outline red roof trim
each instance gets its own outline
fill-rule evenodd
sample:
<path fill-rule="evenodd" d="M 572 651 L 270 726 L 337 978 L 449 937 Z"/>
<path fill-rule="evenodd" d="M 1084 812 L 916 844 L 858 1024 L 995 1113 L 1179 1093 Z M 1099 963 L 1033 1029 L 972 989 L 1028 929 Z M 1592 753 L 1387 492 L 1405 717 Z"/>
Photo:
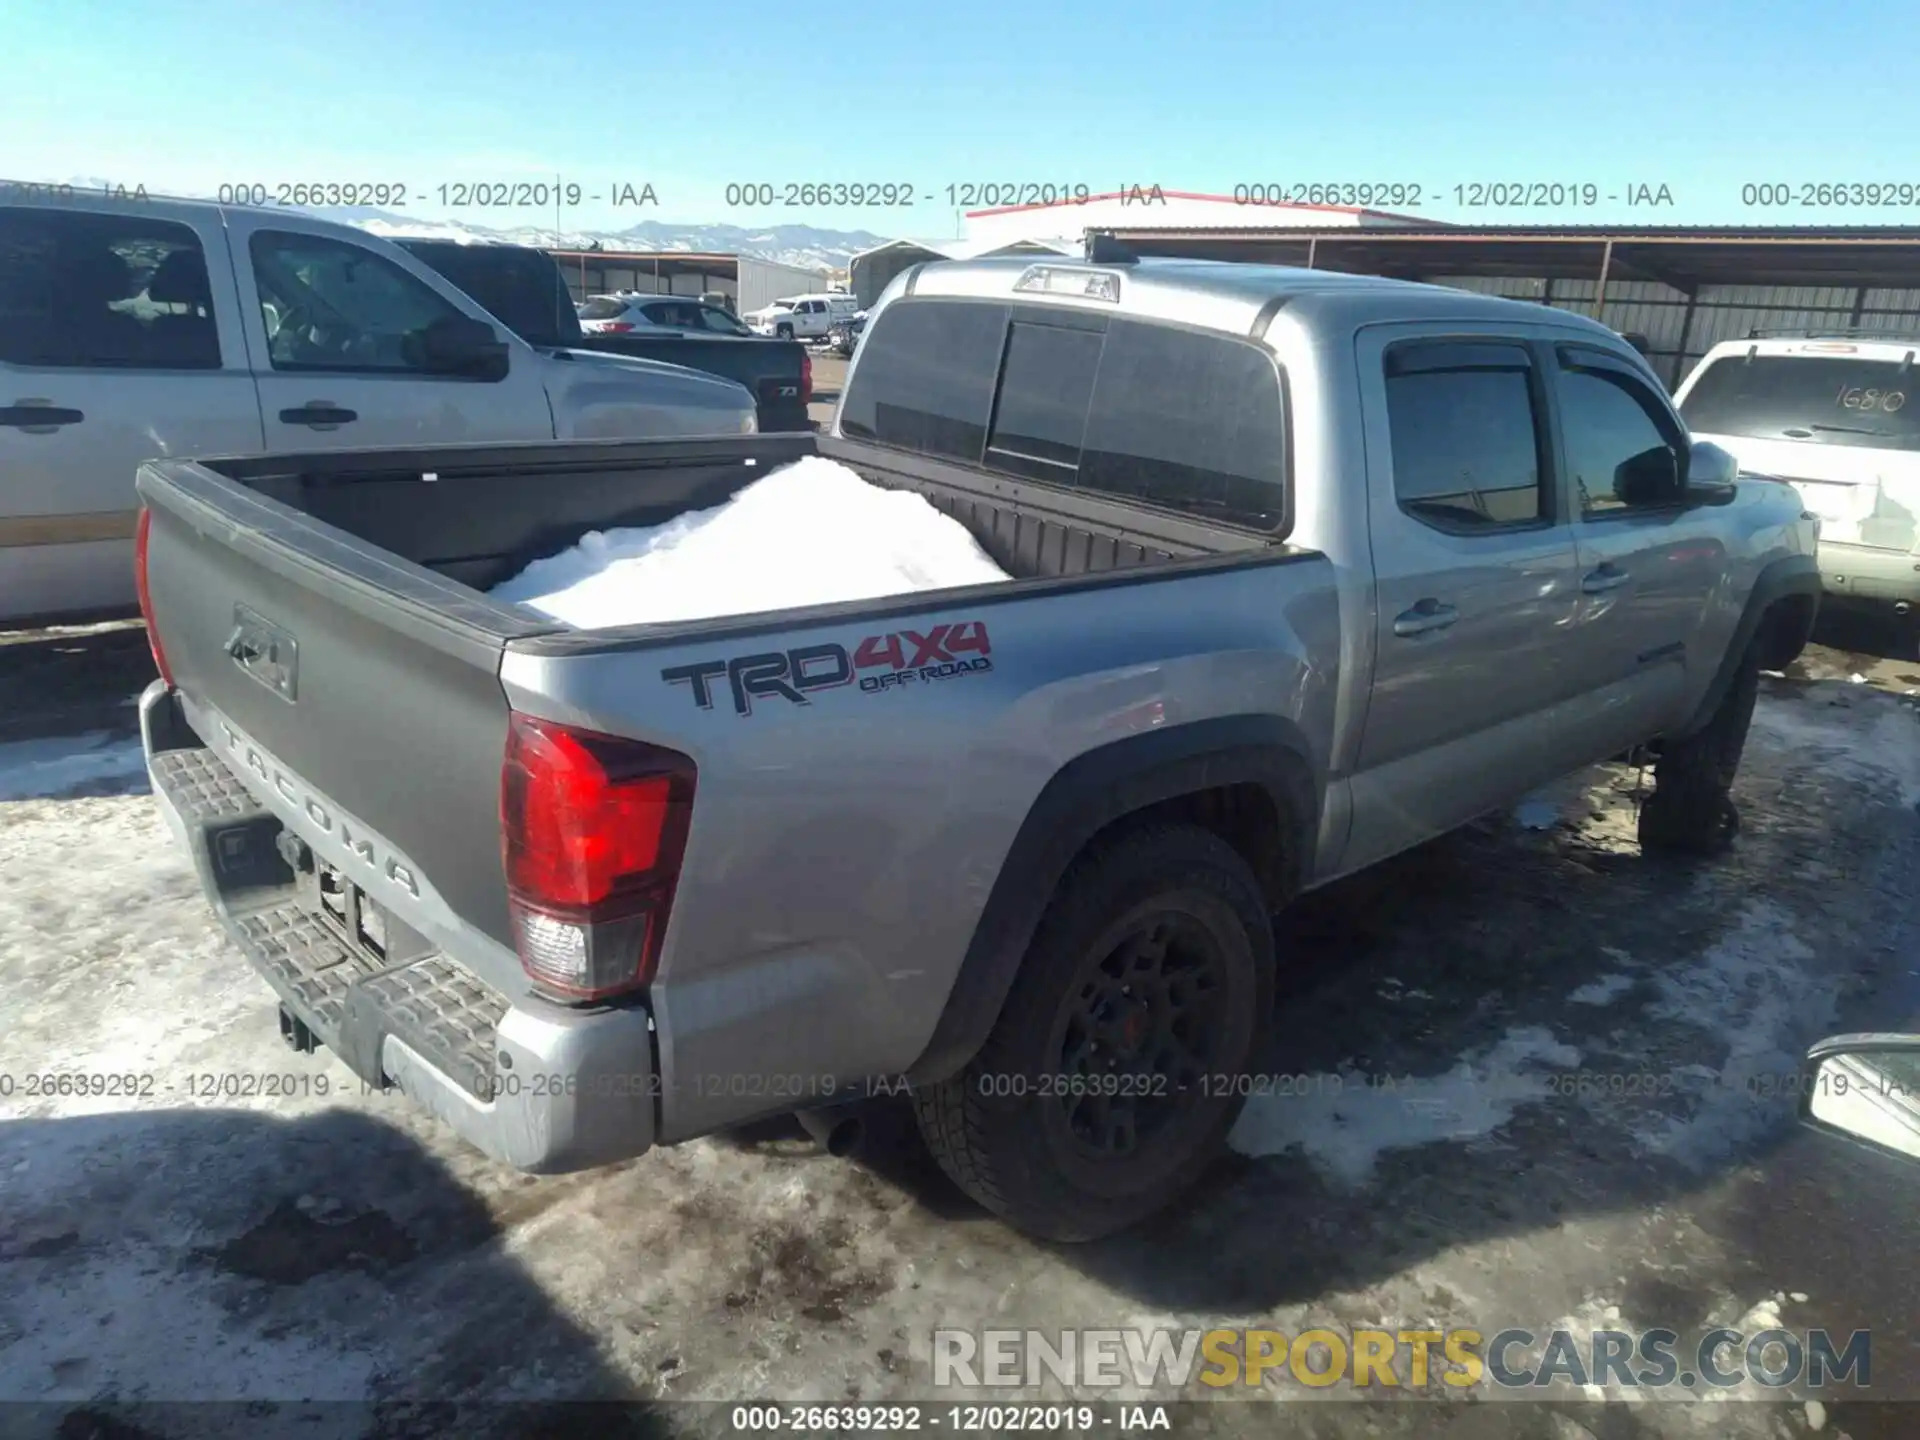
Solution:
<path fill-rule="evenodd" d="M 1234 200 L 1233 196 L 1161 189 L 1160 194 L 1167 199 L 1191 200 L 1232 205 L 1237 209 L 1256 212 L 1269 211 L 1301 210 L 1352 215 L 1375 215 L 1385 218 L 1412 220 L 1420 218 L 1359 206 L 1303 203 L 1251 204 Z M 1073 199 L 998 207 L 965 212 L 968 219 L 1031 211 L 1077 209 L 1097 201 L 1121 199 L 1133 191 L 1116 191 L 1088 196 L 1085 200 Z"/>

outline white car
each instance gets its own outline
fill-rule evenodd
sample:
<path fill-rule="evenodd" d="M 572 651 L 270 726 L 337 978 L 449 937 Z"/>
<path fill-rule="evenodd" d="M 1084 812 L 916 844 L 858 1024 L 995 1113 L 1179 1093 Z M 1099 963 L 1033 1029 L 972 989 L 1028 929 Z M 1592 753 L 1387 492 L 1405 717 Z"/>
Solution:
<path fill-rule="evenodd" d="M 1920 607 L 1920 373 L 1920 331 L 1900 336 L 1857 330 L 1823 335 L 1803 334 L 1722 342 L 1712 348 L 1676 391 L 1678 410 L 1692 432 L 1735 453 L 1745 471 L 1791 481 L 1820 522 L 1818 558 L 1826 594 L 1889 606 L 1905 617 Z"/>
<path fill-rule="evenodd" d="M 785 339 L 824 340 L 835 322 L 851 317 L 859 308 L 857 297 L 848 294 L 820 293 L 777 299 L 769 305 L 742 317 L 756 333 Z"/>
<path fill-rule="evenodd" d="M 737 337 L 751 337 L 755 333 L 724 308 L 689 297 L 639 293 L 592 296 L 577 307 L 582 330 L 587 333 L 624 334 L 659 330 L 677 333 L 716 334 Z"/>
<path fill-rule="evenodd" d="M 291 210 L 239 208 L 204 202 L 98 196 L 17 200 L 0 184 L 0 623 L 129 608 L 134 604 L 135 472 L 145 459 L 437 445 L 754 433 L 756 398 L 733 381 L 673 364 L 583 350 L 548 352 L 528 344 L 420 258 L 378 236 Z"/>

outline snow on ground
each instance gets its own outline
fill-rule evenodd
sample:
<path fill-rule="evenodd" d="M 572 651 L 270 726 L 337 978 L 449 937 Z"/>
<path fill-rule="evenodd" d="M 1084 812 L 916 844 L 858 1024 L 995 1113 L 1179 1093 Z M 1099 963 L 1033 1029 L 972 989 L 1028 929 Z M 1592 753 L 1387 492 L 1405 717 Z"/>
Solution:
<path fill-rule="evenodd" d="M 1838 684 L 1762 701 L 1739 792 L 1747 820 L 1733 858 L 1688 871 L 1645 861 L 1631 846 L 1630 774 L 1604 770 L 1557 800 L 1558 822 L 1459 835 L 1381 869 L 1377 904 L 1322 892 L 1321 907 L 1356 928 L 1321 938 L 1297 931 L 1289 953 L 1322 977 L 1296 999 L 1292 1095 L 1255 1097 L 1233 1138 L 1243 1157 L 1210 1172 L 1189 1202 L 1134 1234 L 1090 1247 L 1043 1247 L 1012 1233 L 957 1195 L 909 1139 L 855 1162 L 834 1161 L 779 1125 L 699 1141 L 584 1175 L 534 1179 L 495 1167 L 396 1096 L 369 1095 L 329 1056 L 293 1056 L 279 1044 L 271 994 L 219 934 L 189 866 L 143 794 L 0 802 L 0 1073 L 15 1083 L 0 1103 L 0 1399 L 53 1401 L 43 1434 L 88 1433 L 69 1406 L 192 1396 L 493 1399 L 617 1394 L 659 1399 L 926 1400 L 933 1326 L 1339 1326 L 1572 1328 L 1874 1326 L 1876 1390 L 1894 1399 L 1920 1396 L 1900 1338 L 1917 1305 L 1896 1256 L 1920 1243 L 1910 1209 L 1876 1208 L 1871 1173 L 1825 1151 L 1796 1179 L 1768 1149 L 1792 1134 L 1791 1102 L 1704 1080 L 1767 1069 L 1826 1024 L 1877 954 L 1904 974 L 1915 918 L 1885 900 L 1916 857 L 1920 823 L 1899 801 L 1901 702 Z M 1795 1405 L 1636 1405 L 1635 1437 L 1788 1437 L 1805 1432 Z M 1486 1440 L 1627 1433 L 1587 1414 L 1589 1433 L 1552 1405 L 1504 1404 L 1450 1426 Z M 1313 1434 L 1414 1439 L 1443 1422 L 1420 1404 L 1324 1407 Z M 1208 1407 L 1210 1434 L 1289 1434 L 1307 1391 L 1280 1375 L 1251 1404 Z M 1657 1104 L 1570 1095 L 1554 1081 L 1570 1073 L 1681 1076 Z M 151 1076 L 145 1094 L 24 1094 L 22 1076 Z M 400 1434 L 327 1411 L 303 1435 Z M 234 1413 L 232 1434 L 286 1433 L 288 1417 Z M 1828 1393 L 1828 1432 L 1875 1436 Z M 278 1076 L 290 1094 L 224 1093 L 229 1080 Z M 175 1440 L 213 1428 L 212 1413 L 146 1431 Z M 92 731 L 65 742 L 69 758 L 105 749 Z M 1343 1077 L 1343 1097 L 1314 1096 L 1314 1077 Z M 659 1414 L 663 1433 L 690 1428 L 690 1411 Z"/>
<path fill-rule="evenodd" d="M 493 598 L 525 605 L 581 629 L 596 629 L 852 601 L 1009 579 L 962 526 L 916 493 L 879 488 L 838 462 L 810 456 L 766 474 L 719 507 L 683 515 L 663 525 L 591 532 L 566 552 L 538 561 L 491 591 Z"/>
<path fill-rule="evenodd" d="M 81 789 L 122 791 L 146 786 L 145 760 L 140 739 L 117 737 L 106 731 L 95 731 L 76 736 L 39 738 L 0 743 L 0 802 L 59 796 Z"/>
<path fill-rule="evenodd" d="M 1275 1155 L 1297 1147 L 1347 1187 L 1365 1185 L 1385 1151 L 1449 1142 L 1483 1141 L 1508 1122 L 1522 1105 L 1548 1096 L 1550 1084 L 1537 1072 L 1546 1067 L 1577 1067 L 1581 1051 L 1557 1040 L 1545 1028 L 1534 1026 L 1513 1030 L 1483 1052 L 1462 1058 L 1449 1072 L 1433 1078 L 1402 1078 L 1351 1071 L 1277 1078 L 1274 1087 L 1251 1097 L 1229 1137 L 1231 1147 L 1249 1156 Z"/>

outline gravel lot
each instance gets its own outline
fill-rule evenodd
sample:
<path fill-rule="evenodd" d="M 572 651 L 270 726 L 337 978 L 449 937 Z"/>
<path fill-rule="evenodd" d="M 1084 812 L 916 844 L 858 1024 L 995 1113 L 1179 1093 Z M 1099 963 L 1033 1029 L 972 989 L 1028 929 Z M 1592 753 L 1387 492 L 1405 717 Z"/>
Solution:
<path fill-rule="evenodd" d="M 809 406 L 809 417 L 817 428 L 826 428 L 832 421 L 846 373 L 848 360 L 817 348 L 813 353 L 813 399 Z"/>
<path fill-rule="evenodd" d="M 1520 808 L 1306 900 L 1280 921 L 1287 975 L 1273 1071 L 1393 1076 L 1405 1083 L 1342 1101 L 1259 1099 L 1192 1201 L 1137 1233 L 1085 1248 L 1043 1247 L 1007 1231 L 945 1183 L 897 1111 L 882 1109 L 869 1155 L 836 1161 L 783 1120 L 580 1176 L 536 1180 L 498 1169 L 398 1100 L 364 1094 L 343 1066 L 282 1047 L 269 994 L 217 932 L 184 857 L 163 832 L 138 765 L 132 699 L 150 675 L 139 628 L 0 638 L 0 872 L 0 1076 L 55 1072 L 152 1077 L 140 1098 L 0 1097 L 0 1399 L 42 1402 L 7 1414 L 5 1433 L 116 1436 L 252 1435 L 276 1417 L 310 1436 L 432 1434 L 445 1419 L 418 1402 L 620 1397 L 660 1406 L 630 1433 L 674 1433 L 722 1424 L 673 1400 L 928 1398 L 933 1326 L 1380 1325 L 1703 1327 L 1872 1327 L 1876 1395 L 1920 1400 L 1920 1299 L 1907 1261 L 1920 1243 L 1911 1179 L 1794 1127 L 1787 1099 L 1757 1096 L 1748 1080 L 1789 1071 L 1806 1042 L 1839 1029 L 1898 1028 L 1919 1014 L 1920 664 L 1846 629 L 1765 689 L 1738 792 L 1746 823 L 1735 855 L 1694 870 L 1643 860 L 1632 840 L 1632 772 L 1601 767 Z M 1910 1410 L 1834 1403 L 1593 1405 L 1577 1391 L 1529 1403 L 1327 1403 L 1293 1385 L 1180 1420 L 1191 1433 L 1520 1437 L 1911 1435 Z M 1658 1097 L 1554 1095 L 1545 1074 L 1573 1070 L 1673 1077 Z M 214 1399 L 263 1401 L 257 1407 L 110 1420 L 114 1401 Z M 485 1412 L 463 1432 L 542 1433 L 537 1410 Z M 291 1096 L 225 1096 L 221 1076 L 281 1076 Z M 360 1410 L 274 1406 L 292 1399 L 362 1401 Z"/>

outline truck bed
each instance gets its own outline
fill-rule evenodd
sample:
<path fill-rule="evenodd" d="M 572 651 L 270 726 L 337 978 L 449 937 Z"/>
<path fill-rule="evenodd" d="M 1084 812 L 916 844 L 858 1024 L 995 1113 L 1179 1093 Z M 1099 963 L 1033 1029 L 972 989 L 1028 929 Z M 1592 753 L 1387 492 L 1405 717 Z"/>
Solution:
<path fill-rule="evenodd" d="M 991 557 L 1016 580 L 1067 579 L 1127 568 L 1275 549 L 1271 538 L 1122 502 L 1002 477 L 838 437 L 805 434 L 696 440 L 415 449 L 152 463 L 142 477 L 143 494 L 158 482 L 210 500 L 237 487 L 328 525 L 362 543 L 335 551 L 347 569 L 372 577 L 394 557 L 470 590 L 484 592 L 536 560 L 565 550 L 590 530 L 662 524 L 685 512 L 720 505 L 747 484 L 786 463 L 814 453 L 846 464 L 874 484 L 916 491 L 967 527 Z M 445 587 L 422 587 L 417 578 L 402 589 L 418 601 L 447 601 Z M 242 506 L 271 534 L 292 517 Z M 483 608 L 523 617 L 528 613 L 473 597 Z"/>

